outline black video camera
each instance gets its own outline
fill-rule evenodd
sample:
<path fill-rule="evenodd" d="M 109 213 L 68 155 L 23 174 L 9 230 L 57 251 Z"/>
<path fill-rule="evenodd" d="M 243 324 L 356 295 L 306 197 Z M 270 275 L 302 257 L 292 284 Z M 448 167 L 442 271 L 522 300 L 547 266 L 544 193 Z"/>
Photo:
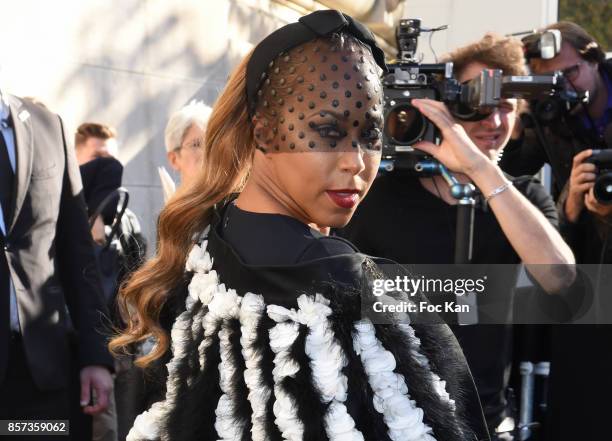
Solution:
<path fill-rule="evenodd" d="M 436 100 L 441 99 L 440 85 L 444 84 L 443 79 L 451 80 L 452 76 L 452 64 L 420 64 L 415 58 L 418 42 L 418 38 L 421 33 L 421 21 L 417 19 L 400 20 L 399 25 L 396 29 L 396 39 L 398 51 L 398 62 L 388 64 L 389 73 L 383 77 L 384 105 L 384 113 L 383 152 L 381 166 L 383 170 L 391 171 L 396 169 L 411 170 L 418 168 L 418 164 L 429 159 L 425 154 L 412 148 L 413 144 L 421 140 L 428 140 L 434 143 L 438 136 L 437 129 L 414 107 L 410 103 L 413 98 L 428 98 Z"/>
<path fill-rule="evenodd" d="M 594 195 L 598 202 L 605 204 L 612 204 L 612 149 L 608 149 L 604 150 L 593 150 L 592 155 L 584 161 L 596 165 L 597 169 L 597 175 L 593 189 Z"/>
<path fill-rule="evenodd" d="M 562 93 L 545 96 L 539 96 L 530 101 L 530 113 L 538 122 L 541 126 L 548 126 L 561 120 L 563 116 L 571 113 L 578 103 L 588 101 L 588 94 L 584 92 L 576 92 L 573 88 L 569 88 Z M 535 58 L 546 60 L 551 59 L 558 55 L 561 50 L 562 36 L 560 31 L 556 29 L 545 30 L 547 31 L 519 32 L 511 35 L 523 35 L 527 33 L 521 40 L 523 45 L 524 54 L 527 61 Z"/>
<path fill-rule="evenodd" d="M 422 140 L 439 144 L 440 134 L 435 125 L 422 115 L 410 102 L 415 98 L 427 98 L 444 102 L 454 117 L 466 121 L 476 121 L 486 118 L 500 103 L 501 99 L 512 98 L 534 99 L 538 97 L 561 96 L 565 93 L 562 74 L 518 76 L 503 76 L 501 70 L 484 70 L 479 77 L 464 83 L 459 83 L 453 75 L 453 63 L 433 64 L 421 64 L 415 58 L 419 34 L 431 29 L 422 29 L 420 19 L 402 19 L 396 30 L 396 36 L 398 51 L 398 60 L 394 63 L 388 64 L 388 72 L 383 78 L 384 104 L 384 121 L 383 146 L 381 166 L 382 171 L 404 170 L 422 175 L 437 174 L 439 170 L 435 161 L 424 153 L 414 149 L 413 145 Z"/>

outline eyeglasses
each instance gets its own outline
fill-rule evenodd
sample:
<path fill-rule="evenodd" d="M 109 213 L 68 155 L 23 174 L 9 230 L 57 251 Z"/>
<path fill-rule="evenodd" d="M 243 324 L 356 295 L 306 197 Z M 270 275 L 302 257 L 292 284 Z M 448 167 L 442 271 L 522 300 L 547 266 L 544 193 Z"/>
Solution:
<path fill-rule="evenodd" d="M 199 137 L 188 143 L 175 148 L 174 151 L 178 151 L 184 148 L 188 148 L 193 151 L 198 151 L 203 148 L 204 143 L 204 139 L 201 137 Z"/>
<path fill-rule="evenodd" d="M 561 70 L 561 73 L 562 71 L 564 77 L 568 79 L 569 81 L 573 81 L 579 76 L 580 72 L 580 66 L 584 63 L 581 61 L 567 68 Z"/>

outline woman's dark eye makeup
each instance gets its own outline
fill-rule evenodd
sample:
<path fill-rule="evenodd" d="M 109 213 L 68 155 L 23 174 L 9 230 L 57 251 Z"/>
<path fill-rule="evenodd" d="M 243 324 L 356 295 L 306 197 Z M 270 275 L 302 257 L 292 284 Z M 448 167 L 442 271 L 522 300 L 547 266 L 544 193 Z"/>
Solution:
<path fill-rule="evenodd" d="M 318 133 L 322 138 L 341 139 L 347 136 L 347 131 L 343 126 L 346 124 L 353 126 L 351 121 L 344 122 L 333 119 L 328 120 L 316 121 L 311 121 L 309 125 L 311 129 Z M 367 126 L 360 132 L 360 137 L 367 141 L 373 141 L 375 142 L 382 138 L 382 130 L 379 124 L 375 120 L 367 122 Z"/>
<path fill-rule="evenodd" d="M 313 129 L 318 132 L 321 137 L 326 138 L 340 139 L 346 136 L 346 132 L 344 132 L 340 129 L 338 124 L 323 123 L 319 124 L 314 124 Z"/>

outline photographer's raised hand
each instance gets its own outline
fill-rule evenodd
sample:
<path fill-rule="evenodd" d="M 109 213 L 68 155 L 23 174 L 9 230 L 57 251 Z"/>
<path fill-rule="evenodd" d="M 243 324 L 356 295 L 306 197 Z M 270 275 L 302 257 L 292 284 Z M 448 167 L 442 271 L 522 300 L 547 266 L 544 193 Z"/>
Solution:
<path fill-rule="evenodd" d="M 572 168 L 569 182 L 568 195 L 565 204 L 565 215 L 568 221 L 574 223 L 576 222 L 585 206 L 589 192 L 593 187 L 596 176 L 596 165 L 589 163 L 584 163 L 585 160 L 592 155 L 592 150 L 588 149 L 576 154 L 573 159 Z M 597 211 L 589 209 L 591 211 L 597 212 Z"/>
<path fill-rule="evenodd" d="M 510 184 L 501 169 L 487 156 L 478 147 L 468 135 L 462 125 L 455 120 L 443 103 L 425 99 L 415 99 L 412 104 L 439 128 L 443 137 L 442 143 L 438 146 L 428 142 L 420 142 L 414 146 L 434 157 L 452 171 L 467 175 L 487 198 L 488 203 L 508 240 L 531 274 L 548 293 L 561 292 L 573 283 L 576 274 L 569 266 L 562 272 L 552 270 L 557 264 L 574 264 L 574 257 L 571 251 L 558 232 L 544 216 L 523 194 Z"/>
<path fill-rule="evenodd" d="M 470 178 L 483 194 L 487 195 L 507 182 L 503 173 L 477 146 L 458 122 L 453 117 L 444 103 L 428 99 L 416 99 L 411 102 L 421 113 L 432 121 L 439 129 L 443 138 L 440 145 L 436 145 L 430 142 L 421 141 L 413 146 L 431 155 L 453 172 L 464 174 Z"/>
<path fill-rule="evenodd" d="M 450 170 L 456 172 L 463 173 L 469 176 L 490 162 L 469 137 L 462 126 L 455 121 L 444 103 L 428 99 L 413 99 L 412 103 L 422 114 L 433 122 L 439 129 L 442 135 L 442 142 L 439 146 L 430 142 L 422 141 L 413 146 L 433 156 Z"/>

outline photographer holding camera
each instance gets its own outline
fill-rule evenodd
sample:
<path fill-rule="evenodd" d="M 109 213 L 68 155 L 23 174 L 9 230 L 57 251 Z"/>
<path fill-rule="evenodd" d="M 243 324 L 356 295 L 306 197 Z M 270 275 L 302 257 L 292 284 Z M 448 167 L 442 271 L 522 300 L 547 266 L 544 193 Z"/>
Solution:
<path fill-rule="evenodd" d="M 612 227 L 612 193 L 609 189 L 610 182 L 603 183 L 600 195 L 594 185 L 599 173 L 612 166 L 612 160 L 602 161 L 600 149 L 609 149 L 612 144 L 612 60 L 606 60 L 603 49 L 582 27 L 570 22 L 559 22 L 546 27 L 541 32 L 559 31 L 561 38 L 560 52 L 552 58 L 546 59 L 535 56 L 530 59 L 530 67 L 535 74 L 557 71 L 563 72 L 568 87 L 579 93 L 588 93 L 588 103 L 578 103 L 570 112 L 561 112 L 558 117 L 546 122 L 538 121 L 537 110 L 524 118 L 527 126 L 532 126 L 522 131 L 518 126 L 500 161 L 501 168 L 512 175 L 535 174 L 546 162 L 551 165 L 554 178 L 553 192 L 557 200 L 563 234 L 575 253 L 578 263 L 612 263 L 610 244 L 607 238 Z"/>
<path fill-rule="evenodd" d="M 612 263 L 612 246 L 609 237 L 612 227 L 612 208 L 610 190 L 610 172 L 612 162 L 604 157 L 612 152 L 612 60 L 606 58 L 601 46 L 581 26 L 568 22 L 559 22 L 546 27 L 542 32 L 558 30 L 561 36 L 561 47 L 558 54 L 548 59 L 536 56 L 530 60 L 531 69 L 536 73 L 561 70 L 570 86 L 578 92 L 588 92 L 588 103 L 579 105 L 544 124 L 538 120 L 537 107 L 532 106 L 532 113 L 524 116 L 527 128 L 516 131 L 516 139 L 509 143 L 500 162 L 501 168 L 512 174 L 534 174 L 546 163 L 551 164 L 562 232 L 574 252 L 578 263 L 600 264 L 601 287 L 608 285 L 610 273 L 608 264 Z M 584 325 L 580 326 L 556 326 L 551 329 L 551 364 L 549 406 L 548 439 L 559 441 L 581 439 L 603 439 L 602 434 L 609 433 L 608 410 L 594 399 L 594 395 L 609 396 L 612 392 L 612 348 L 612 325 Z M 600 309 L 609 311 L 611 305 L 609 292 L 601 291 Z"/>
<path fill-rule="evenodd" d="M 437 126 L 443 138 L 440 146 L 423 140 L 413 146 L 434 157 L 451 171 L 460 183 L 473 183 L 482 195 L 475 211 L 472 263 L 573 264 L 575 258 L 557 231 L 557 215 L 553 200 L 535 179 L 528 177 L 514 178 L 503 173 L 496 163 L 497 157 L 510 138 L 517 116 L 517 99 L 502 99 L 489 115 L 477 121 L 464 121 L 454 118 L 444 103 L 428 99 L 412 99 L 411 104 Z M 378 178 L 352 220 L 342 233 L 363 252 L 383 256 L 401 263 L 450 264 L 453 260 L 457 203 L 446 181 L 440 176 L 424 177 L 396 170 Z M 512 327 L 505 325 L 489 326 L 463 326 L 454 328 L 474 376 L 491 435 L 495 436 L 496 429 L 505 418 L 511 415 L 506 395 L 512 358 Z M 481 40 L 452 52 L 445 61 L 453 61 L 457 79 L 462 83 L 479 76 L 484 69 L 501 69 L 505 75 L 522 75 L 525 69 L 522 47 L 520 41 L 488 34 Z M 561 292 L 574 282 L 574 273 L 570 271 L 554 273 L 549 264 L 529 268 L 533 278 L 549 293 Z M 513 286 L 508 286 L 507 296 L 509 305 Z"/>

